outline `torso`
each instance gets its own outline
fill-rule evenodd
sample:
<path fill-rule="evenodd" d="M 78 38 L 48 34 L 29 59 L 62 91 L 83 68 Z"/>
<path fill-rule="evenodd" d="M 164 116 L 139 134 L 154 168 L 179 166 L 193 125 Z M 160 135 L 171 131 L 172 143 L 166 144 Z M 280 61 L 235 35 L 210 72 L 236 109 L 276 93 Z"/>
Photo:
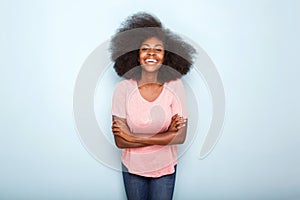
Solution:
<path fill-rule="evenodd" d="M 137 81 L 131 79 L 120 82 L 117 88 L 117 92 L 115 97 L 113 98 L 119 101 L 114 101 L 114 108 L 111 114 L 125 118 L 126 118 L 128 126 L 133 133 L 146 134 L 154 134 L 164 132 L 168 129 L 173 115 L 178 114 L 183 116 L 187 116 L 185 106 L 185 101 L 181 102 L 180 100 L 182 89 L 182 84 L 180 80 L 176 80 L 165 83 L 163 85 L 155 84 L 149 84 L 139 85 Z M 122 161 L 131 173 L 149 177 L 159 177 L 163 175 L 174 173 L 174 166 L 177 162 L 177 145 L 151 145 L 146 147 L 134 148 L 127 148 L 122 150 Z M 122 109 L 125 108 L 124 115 L 121 115 L 118 109 Z"/>
<path fill-rule="evenodd" d="M 161 94 L 163 89 L 163 85 L 154 83 L 147 83 L 149 84 L 145 84 L 138 87 L 140 94 L 146 101 L 151 102 L 155 101 L 160 95 Z"/>

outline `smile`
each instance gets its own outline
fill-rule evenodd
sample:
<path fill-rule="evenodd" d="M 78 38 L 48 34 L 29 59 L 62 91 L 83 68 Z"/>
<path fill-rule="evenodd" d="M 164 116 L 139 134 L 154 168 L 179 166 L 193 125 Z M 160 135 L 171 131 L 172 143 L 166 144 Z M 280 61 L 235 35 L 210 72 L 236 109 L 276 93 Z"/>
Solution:
<path fill-rule="evenodd" d="M 146 59 L 145 62 L 149 64 L 154 64 L 158 62 L 156 59 Z"/>

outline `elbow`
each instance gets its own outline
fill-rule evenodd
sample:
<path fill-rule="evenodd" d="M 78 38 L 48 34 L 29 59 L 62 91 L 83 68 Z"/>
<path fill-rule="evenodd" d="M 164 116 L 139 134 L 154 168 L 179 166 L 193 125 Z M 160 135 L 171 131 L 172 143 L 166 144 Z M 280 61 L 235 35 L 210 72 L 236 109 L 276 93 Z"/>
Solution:
<path fill-rule="evenodd" d="M 121 137 L 115 136 L 115 143 L 116 147 L 120 149 L 124 149 L 125 147 L 125 146 L 121 139 L 119 138 Z"/>
<path fill-rule="evenodd" d="M 121 144 L 115 143 L 117 148 L 122 149 L 127 148 L 125 146 Z"/>
<path fill-rule="evenodd" d="M 128 147 L 123 144 L 117 143 L 119 142 L 115 142 L 117 148 L 122 149 L 126 148 Z"/>
<path fill-rule="evenodd" d="M 122 145 L 115 141 L 115 144 L 117 148 L 122 149 L 124 148 Z"/>
<path fill-rule="evenodd" d="M 184 143 L 186 139 L 186 128 L 184 129 L 182 129 L 177 132 L 177 144 L 184 144 Z"/>
<path fill-rule="evenodd" d="M 183 136 L 183 134 L 179 136 L 178 140 L 178 144 L 184 144 L 186 137 L 185 133 Z"/>
<path fill-rule="evenodd" d="M 185 125 L 185 126 L 178 130 L 177 135 L 177 139 L 176 137 L 177 141 L 177 144 L 184 144 L 184 143 L 186 139 L 187 129 L 187 121 Z"/>

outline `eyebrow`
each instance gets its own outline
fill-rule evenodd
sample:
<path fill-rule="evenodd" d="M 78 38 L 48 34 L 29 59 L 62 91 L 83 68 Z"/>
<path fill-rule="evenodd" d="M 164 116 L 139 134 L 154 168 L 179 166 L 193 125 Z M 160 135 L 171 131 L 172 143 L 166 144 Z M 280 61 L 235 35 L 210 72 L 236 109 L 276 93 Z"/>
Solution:
<path fill-rule="evenodd" d="M 163 45 L 161 44 L 155 44 L 154 47 L 160 46 L 163 47 Z M 149 44 L 145 43 L 143 45 L 142 43 L 142 47 L 144 45 L 147 46 L 151 46 Z"/>

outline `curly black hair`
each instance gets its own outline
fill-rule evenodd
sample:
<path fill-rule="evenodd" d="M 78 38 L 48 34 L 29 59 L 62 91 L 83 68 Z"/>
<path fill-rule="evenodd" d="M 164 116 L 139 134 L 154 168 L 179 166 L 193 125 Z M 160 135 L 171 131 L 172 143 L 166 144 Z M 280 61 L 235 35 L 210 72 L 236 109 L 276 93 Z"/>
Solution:
<path fill-rule="evenodd" d="M 142 42 L 151 37 L 155 37 L 162 41 L 164 46 L 165 51 L 163 64 L 160 68 L 158 74 L 158 80 L 163 83 L 168 81 L 175 80 L 188 72 L 193 64 L 193 58 L 197 51 L 180 37 L 172 32 L 168 29 L 164 28 L 159 19 L 145 12 L 139 12 L 127 18 L 121 25 L 116 34 L 112 37 L 110 45 L 111 57 L 114 62 L 114 68 L 119 76 L 129 79 L 139 80 L 141 75 L 141 69 L 139 66 L 139 50 Z"/>

